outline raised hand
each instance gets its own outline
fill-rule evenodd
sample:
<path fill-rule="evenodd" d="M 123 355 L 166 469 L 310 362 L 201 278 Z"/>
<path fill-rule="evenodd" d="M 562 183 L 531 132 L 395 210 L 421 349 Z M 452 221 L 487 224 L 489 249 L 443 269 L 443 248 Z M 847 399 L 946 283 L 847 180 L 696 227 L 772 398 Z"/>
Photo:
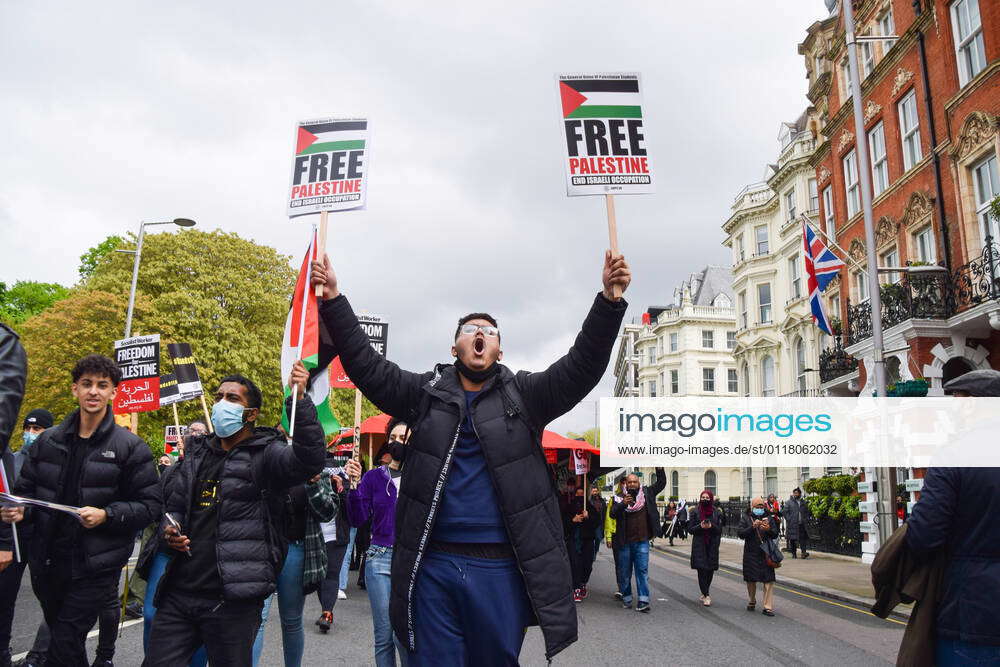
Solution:
<path fill-rule="evenodd" d="M 610 250 L 606 250 L 604 266 L 602 276 L 603 294 L 608 300 L 617 301 L 626 290 L 631 280 L 631 273 L 627 263 L 622 255 L 618 255 L 613 258 Z M 614 296 L 614 289 L 616 286 L 619 290 L 619 296 Z"/>
<path fill-rule="evenodd" d="M 327 300 L 335 298 L 339 295 L 336 276 L 332 268 L 328 255 L 325 252 L 321 261 L 313 261 L 311 268 L 311 283 L 314 288 L 319 285 L 323 286 L 323 290 L 322 299 Z"/>

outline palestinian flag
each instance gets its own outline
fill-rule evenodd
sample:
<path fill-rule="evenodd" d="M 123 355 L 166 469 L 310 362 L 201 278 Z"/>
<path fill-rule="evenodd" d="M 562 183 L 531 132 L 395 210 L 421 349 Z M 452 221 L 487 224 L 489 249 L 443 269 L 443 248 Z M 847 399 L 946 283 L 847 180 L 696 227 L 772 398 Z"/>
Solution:
<path fill-rule="evenodd" d="M 310 283 L 311 277 L 311 262 L 316 258 L 316 232 L 314 227 L 308 250 L 303 259 L 294 291 L 290 309 L 286 322 L 281 355 L 281 379 L 286 384 L 295 361 L 301 359 L 310 374 L 307 391 L 316 406 L 319 420 L 326 434 L 340 431 L 340 425 L 333 413 L 329 402 L 330 390 L 329 376 L 327 366 L 333 357 L 322 343 L 318 310 L 319 302 Z M 282 423 L 287 432 L 289 426 L 289 415 L 282 410 Z M 291 395 L 291 387 L 284 385 L 284 398 Z"/>
<path fill-rule="evenodd" d="M 642 118 L 641 101 L 638 77 L 633 78 L 589 78 L 567 79 L 559 81 L 560 96 L 562 105 L 563 117 L 569 119 L 602 118 Z"/>
<path fill-rule="evenodd" d="M 367 132 L 367 121 L 334 121 L 308 125 L 301 125 L 298 129 L 296 149 L 296 155 L 307 155 L 311 154 L 337 151 L 360 150 L 365 148 Z"/>

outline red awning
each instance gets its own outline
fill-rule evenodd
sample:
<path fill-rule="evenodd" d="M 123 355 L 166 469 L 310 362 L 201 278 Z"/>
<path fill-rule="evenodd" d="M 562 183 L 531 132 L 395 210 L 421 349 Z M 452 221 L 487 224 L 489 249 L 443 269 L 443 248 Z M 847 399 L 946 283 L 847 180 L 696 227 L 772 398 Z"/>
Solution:
<path fill-rule="evenodd" d="M 361 434 L 379 434 L 384 435 L 387 426 L 390 419 L 389 415 L 382 413 L 366 419 L 362 422 L 361 429 Z"/>
<path fill-rule="evenodd" d="M 548 430 L 543 430 L 542 445 L 543 449 L 581 449 L 596 454 L 600 454 L 600 449 L 584 441 L 570 439 Z"/>

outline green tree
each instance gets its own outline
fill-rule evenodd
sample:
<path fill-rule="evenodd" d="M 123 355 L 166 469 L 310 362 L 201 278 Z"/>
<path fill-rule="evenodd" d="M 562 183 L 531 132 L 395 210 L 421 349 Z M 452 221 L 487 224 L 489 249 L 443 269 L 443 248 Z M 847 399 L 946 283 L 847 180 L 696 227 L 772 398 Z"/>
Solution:
<path fill-rule="evenodd" d="M 186 230 L 145 236 L 132 329 L 133 335 L 160 333 L 162 346 L 161 373 L 172 371 L 165 345 L 170 342 L 190 342 L 208 398 L 222 376 L 233 372 L 242 373 L 260 385 L 264 400 L 260 423 L 268 426 L 278 422 L 281 408 L 280 347 L 295 275 L 288 257 L 231 233 Z M 133 256 L 109 252 L 96 262 L 92 272 L 69 297 L 24 323 L 21 334 L 29 356 L 29 381 L 23 410 L 46 406 L 60 419 L 74 407 L 69 391 L 71 365 L 80 357 L 95 352 L 111 356 L 114 340 L 122 337 Z M 140 435 L 156 449 L 163 443 L 163 426 L 174 421 L 171 407 L 139 415 Z M 200 400 L 177 404 L 181 424 L 203 416 Z"/>
<path fill-rule="evenodd" d="M 32 281 L 18 281 L 9 289 L 5 283 L 0 283 L 0 320 L 11 325 L 19 325 L 29 318 L 42 312 L 69 294 L 69 289 L 58 284 Z"/>
<path fill-rule="evenodd" d="M 80 256 L 80 260 L 79 273 L 81 280 L 85 280 L 94 274 L 99 264 L 108 256 L 113 256 L 114 251 L 119 248 L 123 243 L 122 237 L 115 235 L 108 237 L 98 245 L 89 249 L 86 253 Z"/>
<path fill-rule="evenodd" d="M 572 439 L 583 438 L 588 444 L 600 448 L 600 434 L 599 429 L 595 427 L 580 433 L 567 432 L 566 437 Z"/>

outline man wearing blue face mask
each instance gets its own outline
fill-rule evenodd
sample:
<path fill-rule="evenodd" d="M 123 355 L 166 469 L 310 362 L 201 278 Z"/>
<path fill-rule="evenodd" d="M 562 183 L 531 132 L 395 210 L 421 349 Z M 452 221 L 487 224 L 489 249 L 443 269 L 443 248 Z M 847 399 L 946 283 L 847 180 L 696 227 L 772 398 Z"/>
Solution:
<path fill-rule="evenodd" d="M 215 433 L 192 438 L 187 444 L 185 457 L 173 474 L 171 493 L 165 500 L 164 538 L 175 553 L 162 578 L 155 599 L 156 609 L 144 665 L 168 666 L 185 665 L 203 642 L 211 665 L 244 666 L 252 665 L 252 645 L 260 623 L 263 601 L 274 592 L 287 547 L 284 522 L 284 491 L 321 473 L 325 456 L 325 438 L 312 401 L 304 391 L 309 374 L 301 362 L 296 362 L 289 382 L 298 395 L 292 444 L 276 429 L 256 426 L 262 402 L 261 392 L 251 380 L 236 374 L 221 379 L 211 417 Z M 289 411 L 293 399 L 285 401 Z"/>

